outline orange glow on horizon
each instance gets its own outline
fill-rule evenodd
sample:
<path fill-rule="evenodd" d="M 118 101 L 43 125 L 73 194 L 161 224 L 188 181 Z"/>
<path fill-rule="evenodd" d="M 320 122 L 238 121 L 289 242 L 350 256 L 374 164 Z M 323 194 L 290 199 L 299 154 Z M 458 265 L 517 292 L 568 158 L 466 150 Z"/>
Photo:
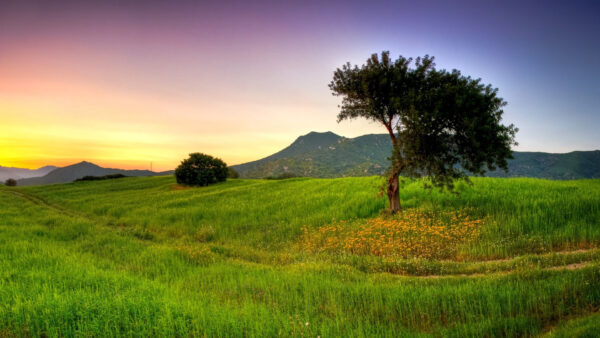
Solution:
<path fill-rule="evenodd" d="M 330 131 L 345 137 L 387 132 L 382 126 L 361 119 L 336 123 L 340 98 L 332 96 L 329 86 L 334 70 L 347 62 L 360 65 L 373 53 L 388 50 L 395 56 L 434 55 L 439 69 L 455 69 L 500 89 L 500 96 L 509 102 L 502 122 L 518 126 L 519 151 L 562 152 L 599 149 L 596 77 L 590 70 L 596 54 L 586 38 L 576 39 L 595 29 L 599 20 L 581 6 L 569 6 L 585 13 L 575 26 L 568 16 L 547 15 L 545 25 L 531 26 L 531 18 L 515 4 L 514 16 L 526 31 L 504 27 L 506 12 L 481 10 L 476 6 L 417 6 L 406 12 L 403 3 L 357 4 L 315 3 L 247 3 L 231 4 L 192 2 L 174 5 L 164 2 L 58 1 L 0 2 L 0 166 L 35 168 L 47 165 L 65 166 L 85 160 L 109 168 L 148 169 L 151 161 L 156 172 L 174 169 L 190 152 L 205 152 L 233 165 L 264 158 L 284 148 L 300 136 L 313 131 Z M 553 81 L 548 69 L 563 69 L 568 58 L 580 61 L 568 64 L 573 81 Z M 445 17 L 454 12 L 461 23 L 449 32 L 441 17 Z M 546 43 L 549 35 L 564 40 L 562 44 Z M 568 50 L 578 57 L 561 55 Z M 532 65 L 530 58 L 543 60 Z M 486 34 L 480 33 L 485 22 Z"/>
<path fill-rule="evenodd" d="M 114 96 L 104 96 L 97 93 L 93 96 L 85 96 L 74 99 L 65 98 L 77 96 L 64 93 L 52 97 L 37 95 L 34 101 L 25 95 L 0 96 L 0 114 L 4 122 L 0 126 L 0 165 L 35 169 L 46 165 L 65 166 L 85 160 L 106 167 L 129 169 L 149 169 L 151 161 L 154 171 L 164 171 L 174 169 L 190 152 L 204 152 L 221 158 L 230 165 L 256 160 L 280 150 L 291 143 L 295 138 L 312 130 L 325 131 L 330 129 L 316 129 L 306 125 L 286 133 L 278 130 L 279 117 L 267 113 L 248 122 L 236 122 L 235 116 L 219 121 L 217 116 L 188 113 L 189 107 L 179 106 L 177 115 L 164 114 L 156 100 L 140 98 L 133 104 Z M 223 111 L 232 108 L 213 105 L 206 110 Z M 256 108 L 247 106 L 247 110 Z M 330 119 L 334 122 L 334 113 Z"/>
<path fill-rule="evenodd" d="M 331 108 L 324 110 L 321 102 L 315 102 L 284 99 L 273 93 L 274 99 L 268 102 L 250 100 L 242 91 L 235 99 L 225 100 L 209 93 L 202 95 L 191 93 L 175 96 L 171 92 L 158 95 L 133 88 L 124 92 L 102 83 L 84 81 L 75 76 L 52 74 L 20 76 L 8 71 L 6 81 L 0 82 L 0 165 L 35 169 L 46 165 L 65 166 L 85 160 L 106 167 L 129 169 L 149 169 L 151 161 L 156 172 L 174 169 L 190 152 L 203 152 L 221 158 L 230 165 L 256 160 L 278 151 L 290 144 L 297 137 L 312 131 L 333 131 L 345 136 L 357 136 L 369 132 L 381 132 L 379 127 L 362 121 L 337 125 L 335 121 L 336 101 L 326 90 L 322 91 Z"/>

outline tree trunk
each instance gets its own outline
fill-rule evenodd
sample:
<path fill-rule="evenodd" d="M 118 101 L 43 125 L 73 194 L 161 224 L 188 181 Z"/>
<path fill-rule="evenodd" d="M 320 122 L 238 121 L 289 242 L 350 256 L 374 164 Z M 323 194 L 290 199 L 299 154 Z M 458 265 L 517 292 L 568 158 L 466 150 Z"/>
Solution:
<path fill-rule="evenodd" d="M 399 191 L 399 173 L 392 173 L 391 177 L 389 178 L 387 191 L 388 197 L 390 204 L 390 211 L 393 215 L 401 210 Z"/>
<path fill-rule="evenodd" d="M 397 162 L 398 160 L 396 151 L 398 151 L 398 142 L 396 136 L 392 127 L 392 122 L 391 118 L 386 122 L 384 121 L 383 123 L 389 133 L 393 148 L 392 153 L 392 159 L 391 170 L 392 172 L 388 181 L 387 193 L 390 204 L 390 212 L 394 214 L 401 211 L 401 208 L 399 192 L 399 180 L 400 168 Z"/>

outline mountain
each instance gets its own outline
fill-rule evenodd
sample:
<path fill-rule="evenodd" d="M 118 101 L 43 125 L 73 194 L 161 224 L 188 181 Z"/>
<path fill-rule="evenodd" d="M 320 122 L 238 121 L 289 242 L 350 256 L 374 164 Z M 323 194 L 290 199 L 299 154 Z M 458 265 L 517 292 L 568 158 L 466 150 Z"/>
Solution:
<path fill-rule="evenodd" d="M 36 177 L 17 180 L 17 185 L 21 186 L 32 185 L 39 185 L 72 182 L 77 179 L 86 176 L 100 176 L 116 174 L 120 174 L 128 176 L 152 176 L 167 175 L 172 173 L 172 171 L 162 172 L 155 172 L 147 170 L 128 170 L 108 168 L 104 168 L 89 162 L 84 161 L 79 163 L 56 169 L 41 177 Z"/>
<path fill-rule="evenodd" d="M 330 132 L 320 133 L 312 132 L 298 138 L 288 147 L 268 157 L 248 163 L 232 166 L 242 177 L 251 178 L 260 178 L 268 176 L 276 176 L 287 172 L 302 176 L 323 177 L 357 176 L 374 175 L 384 173 L 388 165 L 387 158 L 391 151 L 391 144 L 389 140 L 379 135 L 370 134 L 355 138 L 345 138 Z"/>
<path fill-rule="evenodd" d="M 239 173 L 241 178 L 260 178 L 290 173 L 301 176 L 322 177 L 365 176 L 384 174 L 389 165 L 388 158 L 391 152 L 391 143 L 387 134 L 371 134 L 353 138 L 346 138 L 330 132 L 320 133 L 312 132 L 298 138 L 289 146 L 274 154 L 259 160 L 232 166 Z M 594 151 L 578 151 L 562 154 L 558 154 L 535 152 L 513 152 L 514 159 L 508 161 L 509 172 L 497 171 L 488 172 L 487 176 L 496 177 L 532 177 L 552 179 L 571 179 L 600 178 L 600 150 Z"/>
<path fill-rule="evenodd" d="M 494 177 L 534 177 L 552 179 L 575 179 L 600 178 L 600 149 L 593 151 L 576 151 L 568 153 L 520 152 L 513 152 L 513 160 L 509 160 L 509 172 L 499 171 L 489 172 L 487 176 Z"/>
<path fill-rule="evenodd" d="M 36 169 L 29 169 L 10 167 L 6 167 L 0 166 L 0 183 L 2 183 L 6 180 L 10 178 L 18 180 L 19 179 L 44 176 L 58 167 L 52 166 L 46 166 Z"/>

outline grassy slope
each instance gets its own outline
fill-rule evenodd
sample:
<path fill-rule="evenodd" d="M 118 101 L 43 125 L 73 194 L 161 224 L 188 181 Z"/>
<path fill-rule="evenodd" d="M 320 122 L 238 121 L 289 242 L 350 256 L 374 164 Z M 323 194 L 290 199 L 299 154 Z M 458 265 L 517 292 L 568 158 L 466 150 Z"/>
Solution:
<path fill-rule="evenodd" d="M 379 257 L 338 254 L 308 254 L 297 245 L 302 226 L 313 228 L 340 221 L 376 216 L 385 205 L 385 198 L 377 196 L 380 180 L 375 177 L 335 179 L 298 179 L 279 181 L 237 180 L 201 189 L 177 189 L 171 177 L 155 177 L 0 190 L 0 335 L 133 335 L 301 335 L 314 336 L 483 335 L 526 335 L 544 332 L 558 322 L 585 314 L 600 308 L 600 254 L 597 250 L 558 256 L 549 252 L 560 250 L 597 247 L 600 242 L 600 180 L 557 182 L 532 179 L 476 179 L 474 186 L 460 185 L 461 196 L 424 191 L 418 183 L 410 183 L 401 194 L 406 208 L 459 209 L 472 206 L 473 217 L 488 216 L 478 241 L 463 248 L 467 262 L 429 261 L 414 259 L 383 260 Z M 390 271 L 416 275 L 441 274 L 441 278 L 406 277 L 379 271 Z M 572 270 L 543 268 L 582 262 L 587 264 Z M 469 276 L 463 274 L 491 272 L 497 273 Z"/>

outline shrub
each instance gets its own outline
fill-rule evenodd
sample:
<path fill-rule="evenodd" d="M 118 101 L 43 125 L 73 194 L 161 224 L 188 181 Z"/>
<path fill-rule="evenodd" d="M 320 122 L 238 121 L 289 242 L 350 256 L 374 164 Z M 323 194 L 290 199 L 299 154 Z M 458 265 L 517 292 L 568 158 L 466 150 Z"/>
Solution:
<path fill-rule="evenodd" d="M 226 163 L 219 159 L 203 153 L 191 153 L 189 158 L 182 161 L 180 165 L 176 168 L 175 173 L 176 181 L 180 184 L 200 186 L 206 186 L 215 183 L 225 181 L 228 175 L 228 169 Z"/>
<path fill-rule="evenodd" d="M 15 186 L 17 185 L 17 181 L 14 179 L 10 178 L 6 180 L 5 183 L 6 186 Z"/>
<path fill-rule="evenodd" d="M 277 176 L 269 176 L 265 177 L 265 179 L 272 180 L 280 180 L 294 178 L 299 177 L 301 177 L 293 173 L 287 172 L 285 173 L 283 173 Z"/>
<path fill-rule="evenodd" d="M 110 174 L 112 175 L 96 176 L 85 176 L 81 178 L 74 180 L 74 182 L 87 181 L 107 180 L 108 179 L 115 179 L 128 177 L 128 176 L 121 174 Z"/>
<path fill-rule="evenodd" d="M 229 167 L 228 170 L 228 174 L 227 178 L 230 178 L 235 179 L 239 178 L 239 173 L 235 170 L 233 168 Z"/>

